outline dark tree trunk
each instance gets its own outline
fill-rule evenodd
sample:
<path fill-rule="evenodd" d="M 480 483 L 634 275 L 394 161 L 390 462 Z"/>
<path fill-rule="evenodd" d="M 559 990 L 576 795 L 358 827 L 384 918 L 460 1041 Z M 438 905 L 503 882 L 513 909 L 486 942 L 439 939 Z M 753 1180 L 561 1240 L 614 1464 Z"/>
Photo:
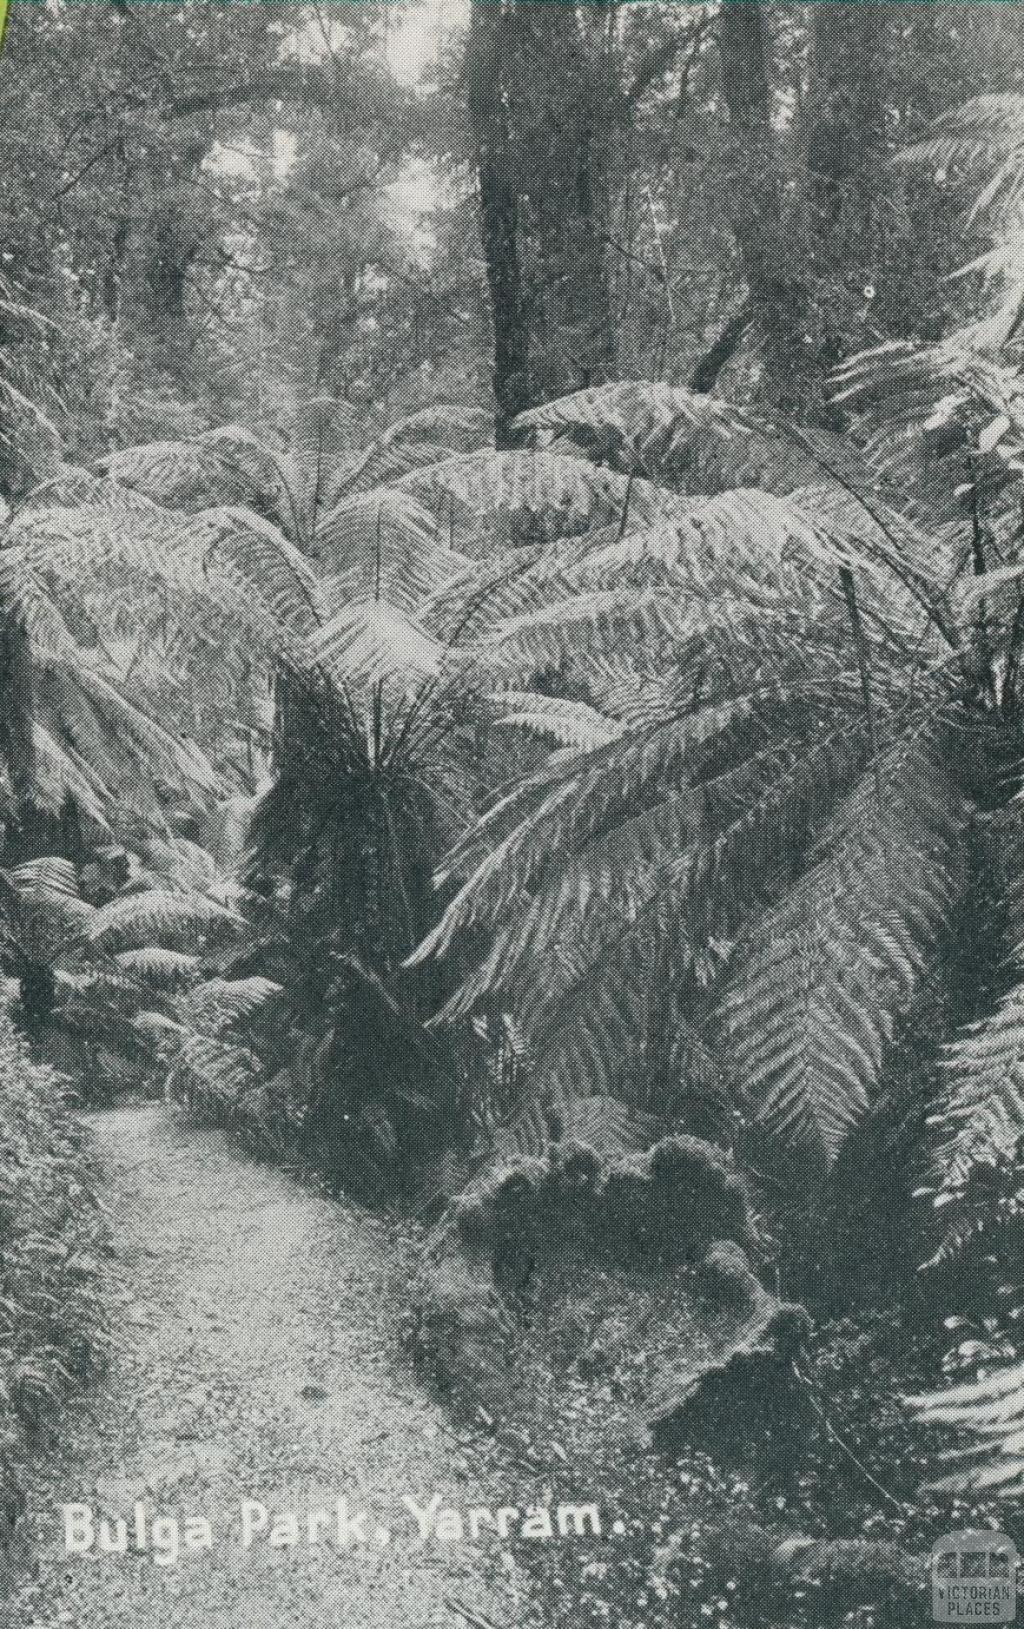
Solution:
<path fill-rule="evenodd" d="M 891 5 L 861 3 L 839 3 L 814 13 L 811 58 L 811 84 L 804 115 L 804 151 L 811 192 L 822 209 L 834 213 L 849 196 L 849 183 L 866 172 L 885 145 L 885 91 L 887 76 L 887 39 L 892 18 Z"/>
<path fill-rule="evenodd" d="M 150 222 L 150 243 L 145 272 L 148 312 L 160 339 L 178 340 L 185 325 L 188 270 L 198 246 L 185 227 L 180 206 L 173 202 L 155 212 Z"/>
<path fill-rule="evenodd" d="M 500 448 L 512 444 L 512 419 L 529 404 L 527 379 L 530 351 L 530 313 L 524 288 L 519 246 L 520 187 L 507 101 L 511 91 L 509 65 L 520 49 L 521 19 L 513 8 L 494 0 L 475 0 L 472 9 L 466 66 L 468 104 L 478 178 L 481 236 L 493 312 L 495 424 L 496 445 Z"/>
<path fill-rule="evenodd" d="M 22 622 L 10 609 L 0 606 L 0 762 L 6 770 L 16 805 L 21 805 L 28 799 L 33 779 L 34 755 L 32 722 L 34 703 L 29 637 Z"/>
<path fill-rule="evenodd" d="M 757 0 L 723 0 L 719 23 L 722 92 L 734 137 L 731 219 L 749 290 L 749 314 L 761 331 L 765 345 L 765 394 L 779 407 L 792 412 L 798 404 L 789 395 L 799 376 L 801 329 L 808 296 L 807 284 L 793 265 L 784 215 L 786 205 L 779 181 L 772 121 L 772 94 L 765 14 Z M 709 388 L 742 337 L 743 328 L 737 320 L 722 333 L 696 371 L 705 388 Z"/>
<path fill-rule="evenodd" d="M 512 445 L 514 416 L 536 403 L 614 376 L 616 344 L 604 243 L 607 220 L 611 142 L 622 96 L 612 77 L 608 54 L 594 44 L 573 6 L 536 7 L 521 0 L 477 0 L 473 7 L 466 61 L 467 98 L 478 182 L 482 242 L 493 312 L 497 445 Z"/>

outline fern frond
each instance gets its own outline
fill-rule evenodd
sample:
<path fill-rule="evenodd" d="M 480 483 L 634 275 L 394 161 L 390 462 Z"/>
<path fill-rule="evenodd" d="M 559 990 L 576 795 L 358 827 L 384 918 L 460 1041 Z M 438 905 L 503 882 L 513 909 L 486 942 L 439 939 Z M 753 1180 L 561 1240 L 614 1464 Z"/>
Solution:
<path fill-rule="evenodd" d="M 452 451 L 471 451 L 484 445 L 493 432 L 493 415 L 489 410 L 465 404 L 436 402 L 407 415 L 390 425 L 382 440 L 386 445 L 424 443 L 442 446 Z"/>
<path fill-rule="evenodd" d="M 468 565 L 468 560 L 439 538 L 433 516 L 415 497 L 403 491 L 385 491 L 343 500 L 323 521 L 316 532 L 316 548 L 332 577 L 330 594 L 349 598 L 381 596 L 408 613 L 414 611 L 419 604 Z"/>
<path fill-rule="evenodd" d="M 80 889 L 77 869 L 71 861 L 59 856 L 47 856 L 22 863 L 3 872 L 3 876 L 21 893 L 37 889 L 74 898 L 80 898 Z"/>
<path fill-rule="evenodd" d="M 528 692 L 508 691 L 491 698 L 498 706 L 509 709 L 496 720 L 501 726 L 520 728 L 554 741 L 561 747 L 585 752 L 609 743 L 621 734 L 621 726 L 594 708 L 585 703 Z"/>
<path fill-rule="evenodd" d="M 1000 1497 L 1017 1497 L 1024 1489 L 1024 1362 L 994 1369 L 976 1382 L 948 1387 L 929 1393 L 905 1397 L 904 1401 L 921 1425 L 953 1427 L 963 1445 L 944 1452 L 944 1459 L 961 1461 L 961 1468 L 927 1484 L 930 1489 L 954 1495 L 993 1491 Z"/>
<path fill-rule="evenodd" d="M 310 638 L 296 658 L 298 665 L 320 671 L 338 690 L 359 689 L 376 684 L 397 685 L 402 696 L 410 685 L 414 685 L 437 674 L 444 648 L 401 610 L 381 599 L 362 599 L 346 605 Z"/>
<path fill-rule="evenodd" d="M 18 946 L 34 960 L 52 964 L 72 945 L 89 932 L 96 916 L 94 908 L 81 898 L 76 870 L 68 861 L 51 856 L 0 872 L 0 894 Z"/>
<path fill-rule="evenodd" d="M 178 990 L 197 981 L 201 972 L 200 958 L 195 954 L 149 945 L 140 948 L 118 952 L 113 957 L 114 963 L 130 975 L 162 992 Z"/>
<path fill-rule="evenodd" d="M 645 381 L 620 381 L 588 388 L 522 413 L 515 422 L 520 429 L 569 436 L 593 456 L 609 458 L 629 470 L 651 469 L 666 459 L 685 439 L 698 431 L 711 431 L 724 439 L 732 434 L 747 432 L 753 427 L 742 413 L 719 398 L 659 382 Z"/>
<path fill-rule="evenodd" d="M 534 889 L 548 864 L 557 864 L 599 832 L 613 826 L 636 811 L 690 785 L 702 749 L 750 722 L 754 708 L 745 696 L 627 733 L 579 760 L 550 767 L 511 800 L 511 813 L 519 817 L 503 840 L 497 842 L 454 897 L 437 926 L 418 949 L 414 961 L 446 953 L 459 935 L 478 926 L 497 927 L 513 905 Z M 493 829 L 494 817 L 508 821 L 510 800 L 502 800 L 470 833 L 448 861 L 446 876 L 462 868 L 464 860 Z"/>
<path fill-rule="evenodd" d="M 961 1198 L 976 1168 L 1002 1166 L 1013 1160 L 1024 1131 L 1024 984 L 1018 984 L 1003 998 L 992 1015 L 968 1027 L 946 1051 L 941 1072 L 945 1083 L 940 1106 L 931 1121 L 937 1129 L 933 1163 L 937 1204 Z"/>
<path fill-rule="evenodd" d="M 255 607 L 263 609 L 265 625 L 271 638 L 276 634 L 299 639 L 307 637 L 318 624 L 317 578 L 297 548 L 272 523 L 249 510 L 236 507 L 203 510 L 193 522 L 213 529 L 216 535 L 201 551 L 201 572 L 208 576 L 213 573 L 220 577 L 228 594 L 227 602 L 232 612 L 247 621 Z"/>
<path fill-rule="evenodd" d="M 455 449 L 445 445 L 419 441 L 392 441 L 385 437 L 360 453 L 353 455 L 331 470 L 324 484 L 323 507 L 329 511 L 345 500 L 367 494 L 416 471 L 444 461 Z"/>
<path fill-rule="evenodd" d="M 100 832 L 109 830 L 108 814 L 117 802 L 110 788 L 91 767 L 82 761 L 70 747 L 60 745 L 37 718 L 32 724 L 33 762 L 28 798 L 30 802 L 51 814 L 58 815 L 67 807 L 69 799 L 73 800 L 84 820 L 92 823 Z"/>
<path fill-rule="evenodd" d="M 226 907 L 204 896 L 176 893 L 165 890 L 152 889 L 120 897 L 96 911 L 90 923 L 88 938 L 99 950 L 112 951 L 158 947 L 168 949 L 201 948 L 209 938 L 235 935 L 243 925 L 242 918 Z"/>
<path fill-rule="evenodd" d="M 260 505 L 275 498 L 280 480 L 273 456 L 248 432 L 235 425 L 204 433 L 192 441 L 165 441 L 124 448 L 110 454 L 96 464 L 112 480 L 168 507 L 188 511 L 206 508 L 212 504 Z"/>
<path fill-rule="evenodd" d="M 254 976 L 238 980 L 215 978 L 199 984 L 192 989 L 181 1003 L 182 1017 L 188 1027 L 206 1034 L 219 1034 L 226 1028 L 244 1018 L 250 1017 L 282 990 L 281 985 L 264 977 Z"/>
<path fill-rule="evenodd" d="M 518 544 L 579 535 L 602 525 L 632 523 L 650 525 L 683 512 L 681 501 L 654 483 L 596 467 L 585 460 L 545 451 L 485 451 L 451 458 L 401 479 L 396 488 L 420 498 L 437 517 L 452 546 L 476 558 L 491 546 L 494 535 Z"/>
<path fill-rule="evenodd" d="M 656 1117 L 637 1110 L 619 1099 L 598 1092 L 584 1096 L 554 1088 L 547 1093 L 543 1105 L 534 1093 L 503 1123 L 493 1129 L 491 1135 L 492 1158 L 496 1161 L 525 1157 L 540 1158 L 548 1153 L 555 1133 L 558 1139 L 583 1144 L 609 1158 L 645 1151 L 659 1136 L 662 1126 Z"/>
<path fill-rule="evenodd" d="M 210 804 L 221 789 L 220 778 L 198 746 L 172 734 L 129 699 L 104 675 L 84 660 L 73 667 L 64 662 L 47 663 L 36 672 L 37 705 L 42 726 L 56 742 L 72 767 L 77 766 L 95 791 L 102 787 L 147 818 L 157 813 L 162 805 L 154 782 L 160 782 L 201 808 Z"/>
<path fill-rule="evenodd" d="M 949 772 L 947 759 L 930 737 L 917 735 L 896 743 L 862 781 L 838 811 L 811 856 L 809 869 L 752 931 L 739 958 L 724 1011 L 730 1060 L 757 1120 L 829 1161 L 835 1158 L 848 1130 L 867 1109 L 882 1071 L 897 1019 L 909 1011 L 963 880 L 964 842 L 970 811 Z"/>
<path fill-rule="evenodd" d="M 1020 160 L 1024 150 L 1024 96 L 1014 93 L 989 93 L 972 99 L 941 116 L 933 123 L 926 138 L 902 150 L 899 161 L 927 165 L 944 178 L 950 170 L 958 170 L 966 177 L 984 168 L 990 171 L 988 182 L 972 208 L 972 217 L 981 214 L 998 202 L 1004 216 L 1017 206 L 1024 192 L 1019 178 Z"/>
<path fill-rule="evenodd" d="M 623 821 L 552 870 L 511 923 L 496 930 L 490 953 L 445 1010 L 453 1016 L 467 1011 L 495 989 L 512 991 L 517 1012 L 528 1018 L 531 1045 L 539 1052 L 546 1034 L 563 1053 L 567 1034 L 608 1071 L 621 1069 L 621 1051 L 590 1048 L 584 1033 L 592 1011 L 603 1005 L 605 1031 L 627 1045 L 629 1003 L 618 1000 L 624 988 L 622 958 L 643 945 L 666 947 L 662 976 L 675 985 L 698 971 L 698 961 L 713 941 L 733 931 L 753 893 L 765 886 L 787 845 L 800 845 L 813 819 L 814 800 L 862 754 L 856 730 L 844 741 L 830 739 L 814 751 L 787 745 L 768 747 Z M 607 1073 L 590 1080 L 593 1089 L 607 1089 Z"/>
<path fill-rule="evenodd" d="M 261 1077 L 260 1065 L 254 1054 L 244 1047 L 226 1042 L 216 1037 L 203 1035 L 188 1035 L 182 1045 L 167 1081 L 167 1095 L 173 1101 L 182 1101 L 191 1106 L 204 1106 L 223 1115 L 238 1105 L 240 1099 L 257 1085 Z"/>

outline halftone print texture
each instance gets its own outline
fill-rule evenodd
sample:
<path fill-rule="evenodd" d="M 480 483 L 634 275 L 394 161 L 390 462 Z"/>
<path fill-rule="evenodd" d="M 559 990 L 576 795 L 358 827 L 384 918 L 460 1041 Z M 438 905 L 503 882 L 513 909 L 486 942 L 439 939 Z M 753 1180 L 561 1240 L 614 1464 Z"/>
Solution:
<path fill-rule="evenodd" d="M 1024 1465 L 1024 11 L 1018 4 L 347 0 L 0 0 L 0 1629 L 891 1629 L 1016 1618 Z"/>

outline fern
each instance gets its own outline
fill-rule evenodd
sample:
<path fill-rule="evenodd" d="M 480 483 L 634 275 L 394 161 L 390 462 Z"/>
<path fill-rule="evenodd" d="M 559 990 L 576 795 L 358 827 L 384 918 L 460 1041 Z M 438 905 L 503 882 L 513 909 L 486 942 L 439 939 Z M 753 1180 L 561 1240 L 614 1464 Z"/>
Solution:
<path fill-rule="evenodd" d="M 164 506 L 187 511 L 207 507 L 212 503 L 255 506 L 272 502 L 279 490 L 280 480 L 274 456 L 248 432 L 233 425 L 202 434 L 193 441 L 170 441 L 125 448 L 110 454 L 96 466 L 120 485 L 126 486 Z"/>
<path fill-rule="evenodd" d="M 897 1020 L 909 1011 L 963 885 L 968 806 L 949 773 L 944 753 L 928 736 L 916 736 L 890 749 L 847 799 L 811 852 L 809 868 L 778 904 L 758 921 L 742 948 L 725 1005 L 726 1045 L 732 1065 L 757 1118 L 795 1143 L 834 1160 L 850 1127 L 864 1114 L 880 1081 Z"/>
<path fill-rule="evenodd" d="M 207 980 L 195 986 L 180 1003 L 179 1010 L 183 1023 L 193 1031 L 214 1036 L 245 1018 L 250 1018 L 281 992 L 282 986 L 266 977 L 253 976 L 245 979 L 231 980 L 218 978 Z"/>
<path fill-rule="evenodd" d="M 97 910 L 90 922 L 88 936 L 94 946 L 105 951 L 117 951 L 157 946 L 168 949 L 201 948 L 208 938 L 235 934 L 242 924 L 237 913 L 207 897 L 152 889 L 118 898 Z"/>
<path fill-rule="evenodd" d="M 173 991 L 196 982 L 200 976 L 200 958 L 192 953 L 153 946 L 145 947 L 117 952 L 113 958 L 116 965 L 130 975 L 159 991 Z"/>
<path fill-rule="evenodd" d="M 931 1393 L 910 1396 L 904 1399 L 919 1423 L 928 1427 L 954 1427 L 962 1445 L 945 1451 L 943 1458 L 959 1463 L 959 1468 L 927 1485 L 935 1490 L 952 1495 L 994 1491 L 1000 1497 L 1017 1497 L 1024 1489 L 1024 1363 L 997 1368 L 974 1383 L 948 1387 Z"/>
<path fill-rule="evenodd" d="M 477 558 L 496 538 L 517 544 L 574 536 L 605 524 L 652 524 L 681 512 L 680 500 L 652 482 L 597 468 L 583 459 L 550 452 L 488 452 L 456 456 L 400 479 L 395 489 L 417 496 L 437 518 L 437 526 L 447 532 L 452 547 Z"/>
<path fill-rule="evenodd" d="M 990 1204 L 983 1204 L 979 1215 L 971 1204 L 971 1185 L 975 1178 L 1012 1173 L 1024 1132 L 1024 993 L 1018 984 L 1001 1001 L 994 1012 L 969 1026 L 947 1049 L 943 1059 L 940 1101 L 930 1120 L 933 1131 L 930 1182 L 920 1193 L 929 1194 L 945 1225 L 943 1239 L 930 1265 L 959 1255 L 970 1238 L 981 1229 L 997 1225 L 1000 1217 Z"/>
<path fill-rule="evenodd" d="M 381 596 L 410 612 L 469 562 L 436 536 L 437 528 L 431 514 L 416 498 L 405 492 L 386 491 L 344 500 L 324 518 L 316 534 L 316 549 L 331 576 L 330 591 L 338 598 Z"/>

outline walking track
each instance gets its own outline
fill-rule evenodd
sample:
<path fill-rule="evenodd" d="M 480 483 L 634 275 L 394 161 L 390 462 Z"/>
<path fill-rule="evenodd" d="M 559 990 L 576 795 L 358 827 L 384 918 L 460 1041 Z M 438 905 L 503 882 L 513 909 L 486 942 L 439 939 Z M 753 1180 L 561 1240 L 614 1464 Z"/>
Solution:
<path fill-rule="evenodd" d="M 424 1506 L 435 1492 L 454 1510 L 503 1504 L 502 1468 L 490 1446 L 461 1441 L 443 1410 L 417 1389 L 397 1348 L 395 1323 L 403 1247 L 390 1227 L 355 1208 L 320 1197 L 281 1171 L 244 1157 L 220 1133 L 183 1124 L 157 1105 L 90 1115 L 106 1178 L 104 1198 L 112 1216 L 111 1363 L 105 1380 L 65 1412 L 60 1457 L 40 1464 L 26 1519 L 34 1559 L 8 1619 L 16 1629 L 297 1629 L 510 1629 L 529 1620 L 517 1565 L 495 1537 L 477 1544 L 421 1543 L 403 1494 Z M 215 1544 L 184 1551 L 176 1564 L 158 1565 L 152 1548 L 120 1555 L 66 1554 L 61 1504 L 73 1500 L 107 1515 L 162 1514 L 183 1525 L 188 1516 L 208 1519 Z M 317 1545 L 307 1544 L 306 1513 L 334 1506 L 339 1494 L 366 1517 L 367 1543 L 338 1544 L 335 1522 L 320 1525 Z M 248 1497 L 268 1511 L 267 1526 L 243 1549 L 239 1512 Z M 287 1510 L 300 1518 L 300 1543 L 271 1547 L 269 1528 Z"/>

